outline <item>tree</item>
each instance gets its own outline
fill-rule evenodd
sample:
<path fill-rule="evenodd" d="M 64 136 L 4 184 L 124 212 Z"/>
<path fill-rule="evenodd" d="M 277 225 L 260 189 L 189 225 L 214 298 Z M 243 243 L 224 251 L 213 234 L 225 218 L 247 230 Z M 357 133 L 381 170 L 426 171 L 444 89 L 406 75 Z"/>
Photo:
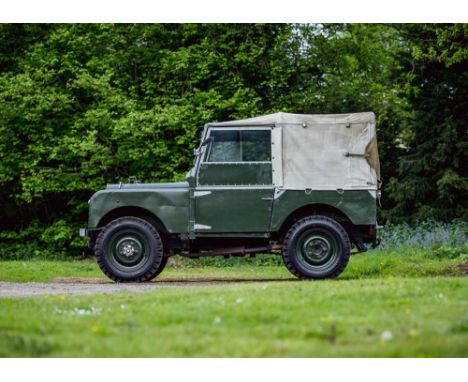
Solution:
<path fill-rule="evenodd" d="M 467 218 L 466 193 L 468 189 L 467 172 L 467 158 L 466 121 L 468 106 L 468 57 L 467 40 L 468 24 L 452 25 L 407 25 L 402 27 L 402 33 L 412 49 L 401 58 L 406 70 L 412 73 L 411 85 L 413 90 L 408 99 L 414 111 L 410 121 L 411 129 L 408 139 L 404 142 L 405 152 L 399 159 L 397 172 L 390 182 L 389 191 L 396 203 L 396 207 L 385 214 L 392 219 L 433 219 L 446 221 L 456 218 Z"/>
<path fill-rule="evenodd" d="M 126 181 L 131 174 L 146 182 L 182 180 L 192 163 L 192 150 L 198 143 L 196 127 L 210 121 L 242 118 L 280 111 L 303 113 L 342 113 L 373 110 L 377 116 L 379 147 L 384 185 L 384 219 L 433 218 L 448 220 L 465 214 L 466 171 L 463 166 L 466 155 L 466 129 L 462 126 L 466 115 L 466 25 L 447 25 L 285 24 L 147 24 L 125 25 L 94 24 L 0 25 L 0 221 L 0 253 L 19 251 L 26 253 L 53 248 L 64 252 L 82 245 L 76 238 L 76 227 L 85 224 L 89 196 L 107 183 Z"/>

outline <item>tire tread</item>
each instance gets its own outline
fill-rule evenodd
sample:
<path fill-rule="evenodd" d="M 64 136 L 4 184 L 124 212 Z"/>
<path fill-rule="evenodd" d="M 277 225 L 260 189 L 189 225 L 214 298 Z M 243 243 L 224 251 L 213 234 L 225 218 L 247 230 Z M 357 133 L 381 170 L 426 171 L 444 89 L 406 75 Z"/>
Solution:
<path fill-rule="evenodd" d="M 100 268 L 106 276 L 116 282 L 146 282 L 155 278 L 163 269 L 166 263 L 163 253 L 163 244 L 159 234 L 152 224 L 142 218 L 127 216 L 129 217 L 121 217 L 114 220 L 107 224 L 101 231 L 96 239 L 95 250 L 95 257 Z M 158 253 L 162 260 L 161 260 L 160 264 L 154 264 L 143 274 L 141 276 L 130 279 L 126 279 L 112 273 L 108 268 L 103 260 L 104 254 L 102 250 L 106 232 L 125 221 L 129 221 L 130 220 L 139 223 L 149 230 L 153 235 L 159 244 L 157 249 Z"/>
<path fill-rule="evenodd" d="M 302 280 L 311 279 L 316 279 L 335 278 L 343 272 L 347 265 L 350 257 L 351 244 L 347 233 L 343 226 L 334 220 L 328 217 L 320 215 L 312 215 L 299 220 L 290 227 L 283 241 L 283 246 L 282 255 L 284 264 L 293 275 Z M 295 232 L 311 222 L 317 223 L 324 222 L 333 225 L 336 230 L 340 233 L 340 237 L 343 241 L 344 246 L 343 250 L 344 254 L 339 262 L 339 266 L 330 274 L 323 276 L 317 276 L 311 277 L 303 273 L 295 266 L 291 260 L 291 255 L 289 249 L 289 245 Z"/>

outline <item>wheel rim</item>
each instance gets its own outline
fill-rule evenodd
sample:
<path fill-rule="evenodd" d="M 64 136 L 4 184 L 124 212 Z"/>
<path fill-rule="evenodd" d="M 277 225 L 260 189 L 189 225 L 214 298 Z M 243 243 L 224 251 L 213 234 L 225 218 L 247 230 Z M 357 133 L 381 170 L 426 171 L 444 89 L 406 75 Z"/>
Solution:
<path fill-rule="evenodd" d="M 341 251 L 341 246 L 338 240 L 330 232 L 318 228 L 309 230 L 301 234 L 296 243 L 296 250 L 298 261 L 305 267 L 311 270 L 322 271 L 333 267 L 338 262 Z"/>
<path fill-rule="evenodd" d="M 145 264 L 149 257 L 149 243 L 146 237 L 136 230 L 128 229 L 128 230 L 117 232 L 112 238 L 106 252 L 106 256 L 112 266 L 121 271 L 127 273 L 135 272 L 142 268 Z"/>

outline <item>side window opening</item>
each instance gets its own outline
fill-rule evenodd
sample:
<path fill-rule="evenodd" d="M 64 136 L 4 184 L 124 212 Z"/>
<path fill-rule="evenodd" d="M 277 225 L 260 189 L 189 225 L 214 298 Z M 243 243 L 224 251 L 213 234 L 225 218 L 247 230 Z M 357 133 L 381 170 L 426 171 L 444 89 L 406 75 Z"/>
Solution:
<path fill-rule="evenodd" d="M 215 130 L 211 132 L 210 136 L 212 139 L 209 150 L 208 157 L 208 162 L 237 162 L 241 161 L 240 131 L 217 131 Z"/>
<path fill-rule="evenodd" d="M 207 162 L 271 162 L 271 134 L 270 130 L 239 130 L 235 131 L 231 130 L 213 130 L 210 134 L 212 141 L 207 156 Z"/>
<path fill-rule="evenodd" d="M 266 162 L 271 161 L 271 130 L 253 130 L 249 131 L 245 131 L 241 131 L 242 159 L 242 161 L 255 161 Z"/>

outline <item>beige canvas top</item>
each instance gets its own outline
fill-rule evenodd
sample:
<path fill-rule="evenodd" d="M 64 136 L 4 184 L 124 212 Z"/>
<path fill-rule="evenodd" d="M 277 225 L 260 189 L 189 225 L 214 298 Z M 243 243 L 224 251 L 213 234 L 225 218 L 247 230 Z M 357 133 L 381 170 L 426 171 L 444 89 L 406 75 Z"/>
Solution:
<path fill-rule="evenodd" d="M 318 190 L 343 189 L 377 189 L 380 184 L 380 170 L 375 123 L 375 115 L 371 112 L 343 114 L 311 115 L 284 113 L 280 112 L 273 114 L 242 120 L 209 124 L 218 127 L 272 125 L 272 142 L 273 184 L 286 189 L 314 189 Z"/>

